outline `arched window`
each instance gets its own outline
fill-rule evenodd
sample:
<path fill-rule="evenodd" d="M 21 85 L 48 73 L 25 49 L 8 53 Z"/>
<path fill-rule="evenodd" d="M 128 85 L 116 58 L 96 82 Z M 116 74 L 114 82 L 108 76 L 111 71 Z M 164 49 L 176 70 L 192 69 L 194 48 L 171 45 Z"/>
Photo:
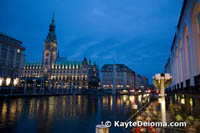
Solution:
<path fill-rule="evenodd" d="M 186 24 L 184 34 L 184 42 L 185 56 L 185 61 L 186 65 L 185 63 L 186 67 L 185 65 L 186 70 L 187 71 L 185 71 L 187 76 L 186 76 L 188 80 L 189 76 L 189 64 L 190 60 L 189 62 L 190 57 L 189 59 L 190 53 L 189 55 L 190 49 L 189 42 L 188 29 Z"/>
<path fill-rule="evenodd" d="M 48 59 L 46 59 L 45 63 L 47 66 L 48 62 Z"/>

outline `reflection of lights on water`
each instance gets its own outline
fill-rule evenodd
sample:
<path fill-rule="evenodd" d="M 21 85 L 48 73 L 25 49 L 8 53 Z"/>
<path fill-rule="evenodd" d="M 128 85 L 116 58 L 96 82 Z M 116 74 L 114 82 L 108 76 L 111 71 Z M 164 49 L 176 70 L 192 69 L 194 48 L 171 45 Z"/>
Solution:
<path fill-rule="evenodd" d="M 177 101 L 177 95 L 175 93 L 175 101 Z"/>
<path fill-rule="evenodd" d="M 36 104 L 36 108 L 37 112 L 39 111 L 40 101 L 41 100 L 37 100 Z"/>
<path fill-rule="evenodd" d="M 193 100 L 194 99 L 190 98 L 190 104 L 192 108 L 193 106 Z"/>
<path fill-rule="evenodd" d="M 112 111 L 113 100 L 112 96 L 110 99 L 110 107 Z"/>
<path fill-rule="evenodd" d="M 126 106 L 128 107 L 130 103 L 128 99 L 126 102 Z"/>
<path fill-rule="evenodd" d="M 120 99 L 117 99 L 117 105 L 120 106 L 121 104 L 121 103 Z"/>
<path fill-rule="evenodd" d="M 148 98 L 148 102 L 150 102 L 150 98 Z"/>
<path fill-rule="evenodd" d="M 17 108 L 15 100 L 11 105 L 9 115 L 9 119 L 10 121 L 14 121 L 16 114 L 16 106 Z"/>
<path fill-rule="evenodd" d="M 137 104 L 133 104 L 132 107 L 134 109 L 138 109 L 138 108 Z"/>
<path fill-rule="evenodd" d="M 161 110 L 162 122 L 166 122 L 166 107 L 165 103 L 166 105 L 165 98 L 166 97 L 164 97 L 160 98 L 160 101 L 159 101 L 161 105 Z"/>
<path fill-rule="evenodd" d="M 182 95 L 182 98 L 184 98 L 184 95 Z"/>
<path fill-rule="evenodd" d="M 123 95 L 123 101 L 126 102 L 127 98 L 127 96 L 125 95 Z"/>
<path fill-rule="evenodd" d="M 185 104 L 185 98 L 181 98 L 181 103 L 184 104 Z"/>
<path fill-rule="evenodd" d="M 141 102 L 142 96 L 143 95 L 139 95 L 138 98 L 138 102 Z"/>
<path fill-rule="evenodd" d="M 23 104 L 22 103 L 22 99 L 20 97 L 17 102 L 17 112 L 20 113 L 22 112 Z"/>
<path fill-rule="evenodd" d="M 2 121 L 2 125 L 4 125 L 6 121 L 7 107 L 6 101 L 5 103 L 4 101 L 2 108 L 1 115 Z"/>
<path fill-rule="evenodd" d="M 132 103 L 135 103 L 135 96 L 130 96 L 129 99 Z"/>
<path fill-rule="evenodd" d="M 108 104 L 108 97 L 103 97 L 103 104 Z"/>
<path fill-rule="evenodd" d="M 180 98 L 178 95 L 178 100 L 179 102 Z"/>

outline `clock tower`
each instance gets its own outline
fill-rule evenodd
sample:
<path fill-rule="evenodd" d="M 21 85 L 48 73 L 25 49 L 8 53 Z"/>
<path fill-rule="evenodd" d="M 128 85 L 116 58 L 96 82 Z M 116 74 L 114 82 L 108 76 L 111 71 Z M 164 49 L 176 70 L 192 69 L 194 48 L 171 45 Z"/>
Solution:
<path fill-rule="evenodd" d="M 53 15 L 51 23 L 49 26 L 49 31 L 44 44 L 43 59 L 42 66 L 43 64 L 43 69 L 45 73 L 52 68 L 52 66 L 54 63 L 56 59 L 57 51 L 57 43 L 55 31 L 54 16 L 55 15 Z"/>

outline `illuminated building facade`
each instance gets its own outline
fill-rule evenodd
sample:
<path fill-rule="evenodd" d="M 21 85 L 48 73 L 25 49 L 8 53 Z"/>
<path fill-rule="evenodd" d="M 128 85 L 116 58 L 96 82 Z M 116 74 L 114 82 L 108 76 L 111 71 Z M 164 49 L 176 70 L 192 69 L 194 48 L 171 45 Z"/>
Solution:
<path fill-rule="evenodd" d="M 25 85 L 26 81 L 27 83 L 27 87 L 38 88 L 42 87 L 43 88 L 53 89 L 66 88 L 97 88 L 99 83 L 99 74 L 97 65 L 94 62 L 93 64 L 85 58 L 81 61 L 71 61 L 67 60 L 67 58 L 58 56 L 60 55 L 57 52 L 57 43 L 55 31 L 54 16 L 49 27 L 49 32 L 45 41 L 44 46 L 43 54 L 43 58 L 42 62 L 27 62 L 25 63 L 23 72 L 22 77 L 22 85 Z"/>
<path fill-rule="evenodd" d="M 145 78 L 144 78 L 138 74 L 137 74 L 125 65 L 123 64 L 106 64 L 102 67 L 101 72 L 101 88 L 106 89 L 113 89 L 115 86 L 118 89 L 142 89 L 141 87 L 143 86 L 144 89 L 144 83 L 147 83 L 147 79 Z M 143 81 L 144 80 L 146 81 Z"/>
<path fill-rule="evenodd" d="M 25 56 L 24 53 L 25 48 L 22 46 L 22 42 L 11 37 L 2 33 L 0 33 L 0 86 L 9 86 L 14 84 L 16 86 L 17 84 L 23 69 Z"/>
<path fill-rule="evenodd" d="M 171 88 L 174 89 L 192 89 L 197 90 L 200 86 L 200 1 L 198 0 L 184 0 L 183 6 L 182 9 L 181 14 L 175 35 L 171 49 L 171 51 L 170 56 L 165 67 L 165 72 L 169 73 L 171 74 L 173 78 L 173 82 Z"/>

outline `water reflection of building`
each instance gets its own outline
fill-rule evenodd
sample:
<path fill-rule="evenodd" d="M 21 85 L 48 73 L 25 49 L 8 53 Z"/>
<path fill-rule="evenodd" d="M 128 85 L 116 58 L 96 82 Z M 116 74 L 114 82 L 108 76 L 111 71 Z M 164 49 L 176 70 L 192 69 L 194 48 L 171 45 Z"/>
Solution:
<path fill-rule="evenodd" d="M 175 35 L 174 40 L 171 47 L 171 53 L 169 58 L 165 67 L 165 71 L 171 74 L 173 78 L 173 82 L 171 88 L 176 89 L 194 87 L 199 88 L 200 84 L 200 4 L 199 0 L 184 0 L 183 6 L 182 9 L 181 14 L 177 28 L 177 31 Z"/>
<path fill-rule="evenodd" d="M 106 64 L 102 67 L 101 74 L 101 88 L 111 89 L 114 88 L 115 85 L 117 89 L 125 89 L 123 88 L 132 89 L 139 89 L 146 88 L 148 83 L 148 79 L 137 74 L 125 65 L 123 64 L 114 64 L 116 65 L 110 64 Z M 114 69 L 115 67 L 113 66 L 116 66 L 116 70 Z"/>
<path fill-rule="evenodd" d="M 15 78 L 16 79 L 19 78 L 22 72 L 22 71 L 24 64 L 24 59 L 25 57 L 24 52 L 25 48 L 22 46 L 22 42 L 11 37 L 2 33 L 0 33 L 0 86 L 7 86 L 13 83 Z M 17 84 L 16 82 L 15 84 Z"/>
<path fill-rule="evenodd" d="M 44 43 L 43 58 L 42 62 L 26 62 L 24 68 L 22 76 L 23 81 L 22 85 L 23 85 L 27 82 L 28 87 L 36 87 L 40 88 L 42 86 L 41 85 L 47 88 L 96 88 L 98 87 L 99 79 L 99 74 L 97 65 L 92 63 L 85 58 L 81 61 L 70 61 L 66 59 L 68 58 L 62 57 L 61 58 L 57 49 L 58 46 L 55 31 L 54 17 L 49 27 L 49 32 Z"/>

